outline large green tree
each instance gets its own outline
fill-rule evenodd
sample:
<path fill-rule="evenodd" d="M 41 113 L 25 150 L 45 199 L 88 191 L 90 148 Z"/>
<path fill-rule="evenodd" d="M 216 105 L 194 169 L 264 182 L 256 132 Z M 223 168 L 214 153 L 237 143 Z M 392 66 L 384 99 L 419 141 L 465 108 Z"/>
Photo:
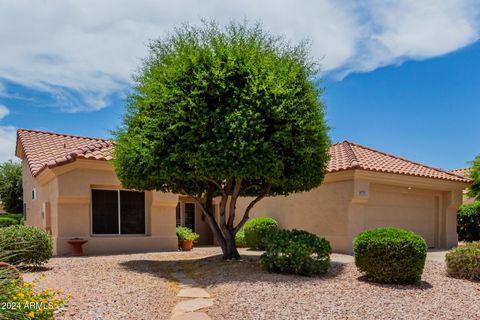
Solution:
<path fill-rule="evenodd" d="M 194 199 L 201 208 L 212 231 L 223 252 L 224 259 L 238 259 L 239 255 L 235 245 L 235 235 L 249 218 L 249 214 L 254 205 L 266 196 L 279 196 L 309 190 L 320 185 L 324 177 L 328 155 L 329 141 L 323 106 L 319 99 L 321 92 L 313 80 L 318 76 L 317 64 L 310 59 L 308 47 L 303 43 L 293 46 L 281 38 L 270 35 L 257 25 L 231 23 L 223 29 L 213 22 L 206 22 L 200 27 L 185 26 L 177 29 L 165 39 L 150 42 L 150 53 L 135 78 L 136 83 L 128 101 L 128 108 L 121 127 L 116 131 L 115 166 L 118 176 L 125 187 L 140 190 L 156 190 L 187 195 Z M 246 209 L 237 216 L 236 207 L 237 199 L 242 196 L 254 197 Z M 213 200 L 219 196 L 218 216 L 214 212 Z"/>
<path fill-rule="evenodd" d="M 19 213 L 23 212 L 23 200 L 22 177 L 22 172 L 21 165 L 10 160 L 0 164 L 0 199 L 6 211 L 12 213 Z"/>
<path fill-rule="evenodd" d="M 474 180 L 473 181 L 472 185 L 470 186 L 467 194 L 468 196 L 477 200 L 480 200 L 480 155 L 476 155 L 478 156 L 470 163 L 472 164 L 471 168 L 469 172 L 469 177 Z"/>

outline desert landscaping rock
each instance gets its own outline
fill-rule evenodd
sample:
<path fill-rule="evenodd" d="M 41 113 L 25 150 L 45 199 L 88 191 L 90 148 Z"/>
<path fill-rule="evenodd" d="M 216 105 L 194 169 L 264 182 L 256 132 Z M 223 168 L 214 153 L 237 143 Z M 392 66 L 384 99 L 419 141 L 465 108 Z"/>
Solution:
<path fill-rule="evenodd" d="M 176 305 L 173 311 L 174 316 L 175 315 L 180 313 L 184 313 L 191 312 L 206 308 L 213 306 L 213 299 L 212 299 L 196 298 L 198 299 L 193 299 L 180 302 Z"/>
<path fill-rule="evenodd" d="M 188 312 L 190 313 L 185 313 L 176 315 L 171 318 L 171 320 L 209 320 L 211 319 L 206 313 L 202 312 Z"/>
<path fill-rule="evenodd" d="M 133 319 L 144 320 L 169 319 L 176 304 L 189 299 L 176 297 L 183 287 L 181 281 L 190 283 L 190 287 L 202 287 L 216 300 L 199 298 L 203 300 L 210 300 L 208 308 L 198 311 L 177 313 L 173 319 L 192 319 L 203 320 L 207 314 L 211 319 L 327 319 L 436 319 L 480 319 L 480 284 L 476 282 L 451 278 L 446 275 L 444 262 L 427 261 L 421 283 L 407 286 L 378 284 L 365 282 L 353 263 L 343 263 L 349 258 L 332 255 L 333 267 L 326 275 L 317 277 L 303 277 L 262 272 L 258 262 L 260 253 L 241 249 L 241 254 L 247 252 L 242 261 L 230 262 L 221 261 L 219 248 L 205 248 L 196 248 L 189 252 L 172 252 L 100 256 L 73 258 L 66 257 L 54 258 L 42 269 L 24 274 L 25 281 L 30 281 L 45 274 L 46 278 L 41 278 L 37 286 L 42 287 L 61 288 L 65 294 L 71 293 L 73 297 L 66 313 L 61 319 L 90 320 L 102 319 L 115 320 Z M 184 273 L 177 282 L 172 280 L 173 274 L 181 270 L 188 271 L 188 278 Z M 204 318 L 189 318 L 195 316 Z"/>
<path fill-rule="evenodd" d="M 201 288 L 183 288 L 183 290 L 182 288 L 177 296 L 179 297 L 190 298 L 210 298 L 210 294 L 205 290 Z"/>

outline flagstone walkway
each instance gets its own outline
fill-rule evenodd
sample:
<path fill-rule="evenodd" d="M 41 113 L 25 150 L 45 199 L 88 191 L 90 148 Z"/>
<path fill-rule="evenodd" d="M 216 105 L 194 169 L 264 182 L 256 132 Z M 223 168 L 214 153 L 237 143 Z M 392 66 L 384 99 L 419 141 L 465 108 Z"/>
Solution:
<path fill-rule="evenodd" d="M 205 312 L 200 311 L 213 306 L 214 299 L 210 299 L 210 294 L 204 289 L 199 287 L 197 283 L 193 279 L 189 278 L 182 272 L 175 272 L 170 275 L 177 280 L 181 289 L 177 295 L 178 297 L 187 299 L 176 304 L 172 312 L 171 320 L 207 320 L 211 319 Z"/>

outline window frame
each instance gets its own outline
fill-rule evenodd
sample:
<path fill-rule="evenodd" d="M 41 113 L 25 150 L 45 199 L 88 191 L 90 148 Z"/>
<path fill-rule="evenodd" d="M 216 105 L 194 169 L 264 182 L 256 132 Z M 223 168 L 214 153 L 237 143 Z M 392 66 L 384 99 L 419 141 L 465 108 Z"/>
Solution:
<path fill-rule="evenodd" d="M 90 236 L 93 237 L 143 237 L 148 236 L 147 229 L 147 211 L 146 200 L 145 196 L 147 195 L 143 191 L 144 197 L 145 208 L 144 213 L 144 227 L 145 233 L 141 234 L 121 234 L 121 212 L 120 193 L 121 191 L 134 192 L 134 191 L 126 189 L 122 189 L 100 188 L 96 187 L 94 188 L 90 188 Z M 93 190 L 113 191 L 117 192 L 118 219 L 118 233 L 110 234 L 97 234 L 93 233 Z"/>

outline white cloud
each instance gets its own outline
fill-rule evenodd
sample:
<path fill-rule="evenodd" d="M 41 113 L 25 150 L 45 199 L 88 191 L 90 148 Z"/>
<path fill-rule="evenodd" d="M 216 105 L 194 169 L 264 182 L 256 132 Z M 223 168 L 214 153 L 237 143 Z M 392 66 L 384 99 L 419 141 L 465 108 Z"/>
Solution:
<path fill-rule="evenodd" d="M 5 106 L 1 104 L 0 105 L 0 120 L 4 118 L 5 117 L 10 114 L 10 113 L 9 109 Z"/>
<path fill-rule="evenodd" d="M 437 1 L 433 0 L 373 1 L 325 1 L 249 0 L 230 1 L 212 0 L 169 1 L 140 0 L 136 1 L 118 0 L 93 1 L 56 0 L 48 1 L 11 0 L 0 3 L 0 36 L 2 43 L 0 54 L 0 76 L 7 80 L 50 93 L 58 98 L 64 111 L 98 110 L 107 105 L 109 94 L 122 92 L 129 85 L 131 75 L 146 54 L 146 44 L 150 38 L 158 38 L 182 22 L 197 22 L 203 17 L 215 19 L 223 23 L 231 19 L 261 20 L 269 31 L 278 34 L 284 34 L 290 40 L 296 41 L 311 38 L 313 54 L 321 60 L 323 71 L 343 76 L 356 71 L 369 71 L 379 67 L 408 59 L 425 59 L 454 51 L 477 40 L 479 36 L 479 0 Z"/>
<path fill-rule="evenodd" d="M 15 152 L 16 134 L 16 128 L 12 126 L 0 126 L 0 164 L 9 159 L 16 160 L 14 152 Z"/>

